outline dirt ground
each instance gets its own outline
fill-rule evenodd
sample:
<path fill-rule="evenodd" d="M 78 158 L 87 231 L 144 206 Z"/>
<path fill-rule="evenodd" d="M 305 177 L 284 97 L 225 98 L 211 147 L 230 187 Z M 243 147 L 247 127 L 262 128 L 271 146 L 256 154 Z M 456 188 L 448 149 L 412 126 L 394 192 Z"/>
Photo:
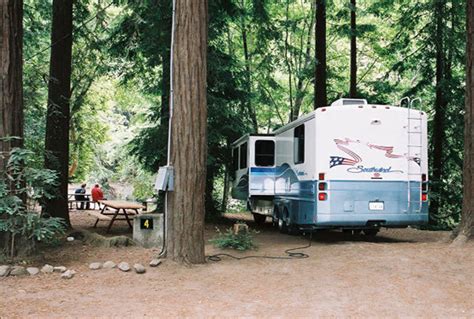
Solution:
<path fill-rule="evenodd" d="M 310 247 L 303 250 L 310 258 L 293 260 L 249 259 L 239 261 L 225 258 L 221 261 L 197 266 L 180 266 L 168 260 L 156 268 L 147 268 L 147 274 L 123 273 L 116 269 L 92 271 L 87 268 L 90 262 L 112 260 L 117 263 L 123 261 L 133 264 L 139 262 L 146 265 L 159 251 L 135 247 L 113 248 L 98 248 L 84 245 L 79 241 L 67 243 L 61 247 L 48 249 L 41 258 L 27 262 L 36 267 L 46 263 L 65 266 L 78 272 L 72 280 L 60 279 L 59 274 L 53 274 L 19 278 L 0 278 L 0 318 L 49 317 L 63 318 L 70 317 L 277 317 L 438 317 L 463 318 L 474 317 L 474 244 L 470 243 L 461 248 L 449 247 L 449 233 L 405 229 L 400 230 L 383 230 L 372 240 L 362 236 L 353 236 L 334 231 L 314 234 Z M 286 249 L 308 244 L 308 237 L 282 235 L 268 224 L 254 236 L 259 249 L 244 253 L 225 251 L 238 256 L 254 255 L 283 256 Z M 94 219 L 79 211 L 71 214 L 73 224 L 77 227 L 91 228 Z M 129 233 L 125 223 L 120 221 L 113 229 L 115 234 Z M 216 225 L 207 225 L 206 238 L 214 237 Z M 207 255 L 223 252 L 209 244 L 205 246 Z M 222 231 L 235 219 L 243 216 L 231 216 L 228 224 L 217 225 Z M 99 232 L 103 233 L 106 224 L 99 224 Z M 256 226 L 249 222 L 251 228 Z"/>

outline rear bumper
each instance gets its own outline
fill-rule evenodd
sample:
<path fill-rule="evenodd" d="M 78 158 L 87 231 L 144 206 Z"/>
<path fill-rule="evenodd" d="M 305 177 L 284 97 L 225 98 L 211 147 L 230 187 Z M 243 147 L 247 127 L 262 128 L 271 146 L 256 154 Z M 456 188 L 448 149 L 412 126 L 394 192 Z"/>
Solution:
<path fill-rule="evenodd" d="M 387 214 L 379 213 L 375 214 L 371 213 L 372 214 L 317 214 L 317 218 L 315 226 L 355 226 L 360 227 L 369 225 L 375 223 L 380 226 L 385 227 L 401 227 L 409 225 L 417 225 L 426 224 L 428 221 L 428 213 L 422 213 L 417 214 L 413 213 Z"/>

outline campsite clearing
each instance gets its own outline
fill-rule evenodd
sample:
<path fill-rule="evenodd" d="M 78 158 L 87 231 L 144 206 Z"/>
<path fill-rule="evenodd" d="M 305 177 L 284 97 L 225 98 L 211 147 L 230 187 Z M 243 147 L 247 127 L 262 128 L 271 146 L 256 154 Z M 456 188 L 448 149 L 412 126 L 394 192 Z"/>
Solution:
<path fill-rule="evenodd" d="M 313 317 L 317 316 L 396 317 L 474 317 L 474 275 L 474 246 L 472 242 L 461 248 L 453 248 L 448 244 L 449 233 L 404 229 L 399 230 L 382 230 L 375 239 L 369 240 L 363 236 L 353 236 L 337 232 L 325 232 L 314 235 L 311 247 L 302 251 L 310 255 L 308 259 L 290 260 L 250 259 L 239 261 L 225 258 L 220 262 L 210 262 L 205 265 L 187 267 L 179 266 L 168 260 L 156 268 L 148 268 L 146 274 L 124 273 L 116 269 L 92 271 L 88 269 L 89 262 L 112 260 L 116 262 L 141 263 L 146 265 L 158 251 L 136 247 L 112 248 L 100 248 L 83 245 L 78 239 L 61 247 L 47 250 L 43 259 L 34 262 L 39 263 L 61 264 L 78 272 L 72 280 L 64 280 L 55 274 L 16 278 L 10 277 L 0 279 L 0 317 L 12 318 L 29 317 L 141 317 L 149 316 L 172 317 Z M 283 256 L 285 249 L 306 245 L 308 238 L 280 234 L 268 223 L 254 236 L 260 249 L 243 253 L 224 251 L 239 256 L 254 255 Z M 93 217 L 80 212 L 71 214 L 75 225 L 92 230 Z M 223 230 L 232 224 L 206 225 L 206 239 L 214 236 L 216 226 Z M 129 230 L 126 222 L 119 222 L 112 230 L 113 234 L 128 234 Z M 222 252 L 210 245 L 206 245 L 207 254 Z M 234 220 L 242 220 L 245 216 L 233 216 Z"/>

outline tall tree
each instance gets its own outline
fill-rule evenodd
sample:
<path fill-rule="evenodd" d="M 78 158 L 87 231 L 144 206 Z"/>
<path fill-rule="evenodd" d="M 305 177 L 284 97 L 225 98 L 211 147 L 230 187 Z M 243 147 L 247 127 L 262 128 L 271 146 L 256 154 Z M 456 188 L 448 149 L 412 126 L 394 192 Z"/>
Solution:
<path fill-rule="evenodd" d="M 434 4 L 435 27 L 436 33 L 434 38 L 436 61 L 435 73 L 436 82 L 434 107 L 435 111 L 433 122 L 433 134 L 432 138 L 433 142 L 433 172 L 432 179 L 434 183 L 432 188 L 435 192 L 440 193 L 443 171 L 443 162 L 445 151 L 443 148 L 445 137 L 445 115 L 447 110 L 448 102 L 447 98 L 449 81 L 451 72 L 450 67 L 451 63 L 447 61 L 446 46 L 445 26 L 446 0 L 436 0 Z M 438 211 L 440 206 L 439 202 L 440 198 L 432 198 L 430 206 L 430 215 L 439 215 Z"/>
<path fill-rule="evenodd" d="M 0 14 L 2 30 L 0 36 L 0 99 L 0 169 L 5 170 L 9 151 L 14 147 L 21 147 L 23 143 L 23 88 L 22 84 L 23 64 L 22 60 L 23 48 L 22 44 L 23 38 L 23 0 L 9 0 L 0 2 Z M 15 139 L 10 139 L 10 137 L 15 137 Z"/>
<path fill-rule="evenodd" d="M 466 2 L 467 22 L 467 37 L 466 54 L 467 58 L 466 69 L 466 92 L 465 101 L 464 154 L 463 179 L 463 204 L 458 236 L 456 241 L 463 242 L 473 235 L 474 217 L 474 180 L 473 176 L 474 162 L 474 4 L 471 0 Z"/>
<path fill-rule="evenodd" d="M 350 40 L 351 38 L 350 47 L 350 84 L 349 97 L 353 98 L 357 97 L 357 46 L 356 41 L 357 37 L 356 24 L 356 0 L 350 0 Z"/>
<path fill-rule="evenodd" d="M 195 1 L 175 0 L 175 12 L 174 31 L 172 83 L 173 87 L 172 135 L 171 148 L 171 164 L 175 168 L 174 184 L 175 190 L 169 194 L 167 240 L 167 254 L 175 261 L 187 263 L 205 263 L 204 246 L 204 228 L 207 150 L 207 34 L 207 0 Z"/>
<path fill-rule="evenodd" d="M 23 146 L 23 128 L 24 124 L 23 105 L 23 78 L 22 74 L 23 36 L 23 0 L 9 0 L 0 2 L 0 21 L 2 29 L 0 35 L 0 171 L 6 170 L 8 159 L 8 154 L 13 147 L 19 147 Z M 0 254 L 3 249 L 3 244 L 8 245 L 9 239 L 5 233 L 0 232 Z M 9 139 L 12 137 L 17 137 L 14 139 Z"/>
<path fill-rule="evenodd" d="M 326 49 L 326 0 L 316 0 L 316 25 L 315 30 L 316 56 L 315 79 L 315 88 L 314 109 L 328 105 L 327 104 L 327 72 Z"/>
<path fill-rule="evenodd" d="M 69 143 L 70 106 L 71 86 L 72 41 L 73 15 L 73 1 L 67 0 L 54 0 L 53 5 L 52 22 L 51 45 L 50 68 L 48 91 L 48 102 L 46 126 L 45 147 L 45 167 L 58 172 L 59 180 L 59 184 L 56 198 L 46 202 L 46 212 L 51 216 L 64 218 L 65 222 L 70 225 L 67 199 L 68 181 Z"/>

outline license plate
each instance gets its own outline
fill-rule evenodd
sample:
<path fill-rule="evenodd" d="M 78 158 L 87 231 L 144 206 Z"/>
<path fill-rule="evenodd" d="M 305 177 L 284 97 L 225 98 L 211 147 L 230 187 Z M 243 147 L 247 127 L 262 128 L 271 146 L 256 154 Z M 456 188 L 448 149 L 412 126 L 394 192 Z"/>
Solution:
<path fill-rule="evenodd" d="M 384 202 L 369 202 L 369 210 L 374 210 L 379 211 L 384 210 Z"/>

